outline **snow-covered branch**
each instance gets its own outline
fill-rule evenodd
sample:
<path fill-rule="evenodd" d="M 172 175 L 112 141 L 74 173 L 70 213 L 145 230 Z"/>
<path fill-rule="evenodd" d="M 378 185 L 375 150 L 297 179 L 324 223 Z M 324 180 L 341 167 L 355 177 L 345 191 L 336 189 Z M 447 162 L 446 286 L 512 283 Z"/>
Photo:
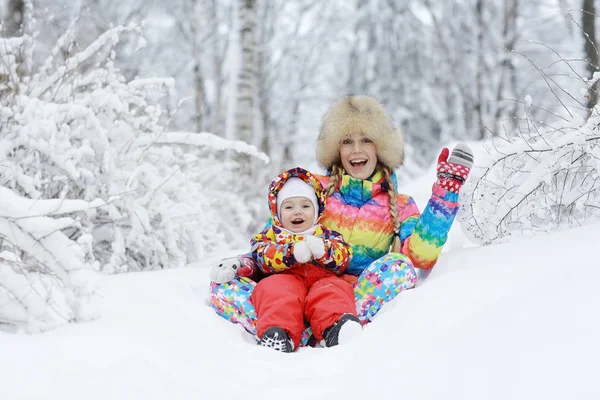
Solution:
<path fill-rule="evenodd" d="M 86 251 L 90 247 L 81 245 L 91 241 L 91 234 L 81 235 L 77 241 L 70 239 L 61 231 L 66 228 L 79 225 L 78 221 L 68 217 L 54 218 L 37 214 L 43 210 L 58 211 L 59 206 L 55 200 L 40 200 L 32 204 L 33 200 L 23 198 L 0 186 L 0 239 L 9 243 L 21 256 L 3 250 L 0 262 L 0 324 L 7 323 L 21 326 L 31 331 L 48 330 L 69 321 L 86 320 L 96 316 L 95 299 L 98 264 Z M 84 210 L 93 206 L 82 201 L 67 201 L 62 211 Z"/>
<path fill-rule="evenodd" d="M 261 152 L 254 146 L 239 140 L 227 140 L 213 134 L 209 133 L 177 132 L 165 132 L 154 139 L 147 136 L 141 137 L 136 140 L 136 144 L 141 145 L 155 144 L 156 145 L 185 145 L 221 151 L 228 150 L 232 150 L 238 153 L 245 154 L 257 158 L 265 163 L 269 163 L 269 157 L 265 154 Z"/>
<path fill-rule="evenodd" d="M 579 118 L 554 128 L 538 126 L 532 121 L 528 120 L 531 131 L 510 141 L 495 140 L 486 160 L 479 160 L 461 194 L 461 210 L 459 218 L 469 238 L 475 242 L 486 244 L 508 240 L 513 235 L 552 231 L 585 224 L 600 218 L 600 117 L 596 112 L 583 125 Z"/>
<path fill-rule="evenodd" d="M 174 83 L 172 78 L 150 78 L 127 80 L 112 61 L 120 35 L 139 33 L 135 26 L 111 28 L 80 52 L 71 47 L 68 53 L 58 51 L 71 39 L 67 32 L 39 68 L 29 73 L 20 69 L 20 59 L 32 37 L 0 39 L 0 254 L 0 327 L 8 325 L 35 331 L 51 329 L 64 323 L 92 317 L 98 272 L 121 272 L 182 266 L 228 247 L 222 224 L 244 229 L 247 205 L 235 202 L 234 188 L 226 185 L 235 180 L 225 174 L 240 167 L 234 161 L 215 163 L 215 157 L 227 149 L 268 162 L 267 156 L 246 143 L 225 140 L 209 133 L 170 132 L 165 125 L 165 113 L 160 106 L 162 98 L 171 94 Z M 231 214 L 220 216 L 208 211 L 217 203 L 231 204 Z M 222 178 L 224 184 L 215 184 L 215 176 Z"/>

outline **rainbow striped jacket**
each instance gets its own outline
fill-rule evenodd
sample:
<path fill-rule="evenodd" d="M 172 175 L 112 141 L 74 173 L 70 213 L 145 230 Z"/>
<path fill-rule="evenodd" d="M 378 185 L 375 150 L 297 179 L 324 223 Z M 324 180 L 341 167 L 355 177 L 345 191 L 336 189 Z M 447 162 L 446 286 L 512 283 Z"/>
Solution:
<path fill-rule="evenodd" d="M 353 258 L 345 273 L 357 276 L 374 261 L 388 253 L 394 236 L 393 222 L 389 209 L 388 185 L 382 172 L 378 171 L 368 180 L 357 179 L 345 174 L 334 193 L 327 198 L 327 205 L 319 223 L 342 234 L 345 241 L 349 243 L 353 250 Z M 405 194 L 397 194 L 397 208 L 400 225 L 399 235 L 402 244 L 401 252 L 410 258 L 416 268 L 431 269 L 435 264 L 445 242 L 454 219 L 459 208 L 458 194 L 447 191 L 434 183 L 431 197 L 423 213 L 419 213 L 418 207 L 413 198 Z M 329 176 L 317 176 L 325 188 L 329 182 Z M 391 180 L 397 185 L 394 173 Z"/>

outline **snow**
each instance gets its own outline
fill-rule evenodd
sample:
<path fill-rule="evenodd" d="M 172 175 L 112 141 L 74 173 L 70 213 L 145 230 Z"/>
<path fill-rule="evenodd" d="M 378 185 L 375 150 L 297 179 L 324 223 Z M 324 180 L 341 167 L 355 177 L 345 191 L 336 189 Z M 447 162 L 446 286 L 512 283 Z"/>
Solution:
<path fill-rule="evenodd" d="M 84 246 L 78 246 L 76 242 L 67 237 L 61 230 L 69 227 L 78 226 L 78 221 L 68 217 L 52 218 L 45 216 L 63 212 L 82 210 L 92 207 L 96 202 L 86 202 L 82 200 L 51 199 L 34 201 L 17 195 L 8 189 L 0 186 L 0 240 L 18 244 L 21 250 L 30 254 L 31 260 L 25 264 L 13 253 L 6 251 L 0 252 L 0 321 L 28 325 L 30 332 L 50 329 L 72 320 L 85 320 L 94 318 L 97 314 L 94 303 L 96 299 L 95 292 L 98 263 L 88 261 Z M 90 236 L 82 233 L 78 240 L 81 245 L 89 244 Z"/>
<path fill-rule="evenodd" d="M 509 220 L 511 230 L 529 234 L 561 229 L 598 215 L 600 154 L 595 111 L 584 125 L 579 95 L 561 101 L 555 90 L 567 95 L 591 83 L 579 67 L 558 61 L 582 59 L 572 39 L 579 29 L 565 28 L 562 13 L 544 16 L 544 29 L 533 27 L 498 36 L 504 20 L 493 21 L 485 40 L 475 43 L 467 38 L 472 29 L 453 29 L 476 16 L 466 3 L 449 3 L 447 11 L 461 18 L 446 18 L 436 30 L 414 24 L 414 14 L 427 23 L 435 13 L 414 7 L 411 13 L 398 14 L 393 2 L 373 2 L 366 8 L 343 2 L 266 2 L 260 7 L 261 29 L 268 37 L 259 51 L 261 59 L 261 125 L 251 144 L 268 137 L 269 155 L 242 141 L 235 130 L 241 50 L 235 6 L 231 2 L 163 5 L 122 4 L 117 11 L 101 1 L 89 10 L 72 10 L 59 1 L 53 7 L 34 10 L 28 1 L 24 37 L 0 39 L 0 127 L 0 399 L 205 399 L 407 398 L 411 399 L 600 398 L 593 379 L 598 372 L 597 272 L 589 250 L 598 245 L 598 224 L 533 239 L 506 234 L 512 242 L 478 248 L 455 222 L 438 265 L 426 282 L 389 304 L 352 344 L 331 349 L 305 349 L 288 356 L 255 346 L 253 338 L 215 314 L 206 302 L 211 257 L 231 255 L 226 250 L 248 242 L 246 235 L 265 199 L 252 200 L 255 192 L 239 185 L 240 166 L 229 150 L 262 160 L 272 172 L 285 164 L 280 151 L 290 144 L 292 159 L 310 163 L 308 168 L 315 171 L 314 145 L 322 112 L 340 95 L 370 88 L 407 132 L 407 164 L 401 172 L 402 192 L 411 194 L 423 210 L 435 177 L 435 164 L 419 180 L 405 184 L 430 156 L 418 148 L 451 138 L 479 137 L 473 106 L 492 93 L 521 100 L 515 109 L 492 100 L 481 110 L 486 129 L 503 131 L 512 140 L 505 145 L 473 143 L 479 168 L 500 168 L 489 173 L 492 188 L 482 197 L 468 198 L 468 182 L 461 191 L 461 204 L 479 208 L 491 234 L 504 227 L 495 219 L 518 207 L 525 194 L 563 179 L 563 185 L 530 197 Z M 486 61 L 509 59 L 501 41 L 514 34 L 522 38 L 509 61 L 487 77 L 481 92 L 473 78 L 480 46 L 502 49 Z M 198 133 L 196 114 L 197 77 L 206 89 L 204 124 L 214 133 Z M 142 37 L 143 25 L 119 23 L 129 7 L 134 22 L 149 16 L 149 42 Z M 529 5 L 518 13 L 538 27 L 540 5 Z M 352 62 L 351 72 L 339 60 L 352 60 L 356 51 L 366 53 Z M 507 86 L 506 71 L 516 65 L 514 82 Z M 256 186 L 266 177 L 257 163 Z M 514 141 L 519 120 L 528 124 Z M 113 27 L 101 34 L 99 19 Z M 432 64 L 429 54 L 441 54 L 447 54 Z M 183 267 L 142 273 L 123 272 Z M 406 50 L 399 58 L 390 48 Z M 153 6 L 161 8 L 160 22 Z"/>
<path fill-rule="evenodd" d="M 215 314 L 206 301 L 208 289 L 208 264 L 169 270 L 102 276 L 103 317 L 91 322 L 72 324 L 38 335 L 0 333 L 2 399 L 38 399 L 57 400 L 80 399 L 273 399 L 380 399 L 384 398 L 429 399 L 599 399 L 600 389 L 596 383 L 600 353 L 600 325 L 598 321 L 600 272 L 591 250 L 598 247 L 600 224 L 493 246 L 470 248 L 445 252 L 426 281 L 387 304 L 361 336 L 349 344 L 330 349 L 304 348 L 293 354 L 283 354 L 254 345 L 250 336 Z"/>
<path fill-rule="evenodd" d="M 170 144 L 187 145 L 197 147 L 202 147 L 217 150 L 232 150 L 258 158 L 266 164 L 270 162 L 269 156 L 261 152 L 255 147 L 239 140 L 227 140 L 210 133 L 204 132 L 199 133 L 189 132 L 165 132 L 156 138 L 143 137 L 137 138 L 136 145 L 163 144 Z"/>

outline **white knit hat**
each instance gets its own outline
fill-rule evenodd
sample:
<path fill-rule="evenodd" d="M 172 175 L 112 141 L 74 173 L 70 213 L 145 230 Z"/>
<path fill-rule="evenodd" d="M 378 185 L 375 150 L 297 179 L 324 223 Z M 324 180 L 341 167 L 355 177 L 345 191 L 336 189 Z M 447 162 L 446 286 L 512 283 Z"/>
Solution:
<path fill-rule="evenodd" d="M 314 187 L 313 187 L 303 180 L 296 177 L 290 177 L 279 191 L 277 194 L 277 214 L 280 218 L 280 211 L 282 202 L 288 198 L 297 197 L 304 197 L 309 199 L 313 205 L 315 214 L 313 224 L 314 225 L 318 218 L 319 208 Z"/>

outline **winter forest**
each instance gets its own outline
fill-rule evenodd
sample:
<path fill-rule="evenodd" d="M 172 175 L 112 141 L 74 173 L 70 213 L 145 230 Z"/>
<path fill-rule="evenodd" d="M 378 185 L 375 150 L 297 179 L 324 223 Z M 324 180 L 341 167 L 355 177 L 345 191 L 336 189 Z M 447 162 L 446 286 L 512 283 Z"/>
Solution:
<path fill-rule="evenodd" d="M 406 135 L 407 161 L 398 172 L 400 186 L 425 174 L 442 147 L 460 141 L 479 144 L 475 166 L 462 194 L 458 223 L 474 245 L 487 245 L 587 224 L 600 218 L 600 139 L 597 100 L 598 59 L 596 3 L 592 0 L 336 0 L 326 1 L 304 0 L 2 0 L 0 50 L 0 329 L 37 333 L 97 317 L 97 284 L 101 275 L 181 267 L 248 247 L 249 235 L 262 227 L 267 217 L 266 190 L 272 177 L 293 165 L 316 170 L 314 147 L 323 111 L 334 101 L 346 94 L 371 94 L 386 106 Z"/>

